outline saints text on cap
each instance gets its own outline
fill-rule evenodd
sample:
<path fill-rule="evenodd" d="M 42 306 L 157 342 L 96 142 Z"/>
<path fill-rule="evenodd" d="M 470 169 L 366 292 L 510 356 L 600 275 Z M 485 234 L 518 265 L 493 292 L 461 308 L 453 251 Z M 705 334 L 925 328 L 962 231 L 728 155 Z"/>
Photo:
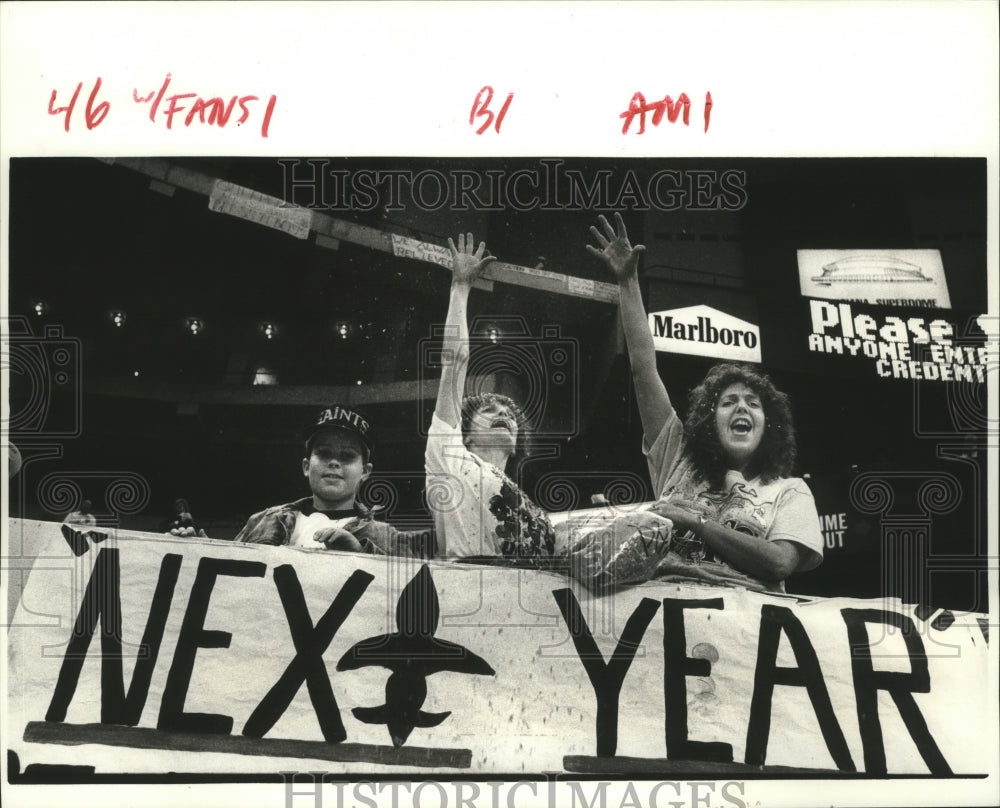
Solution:
<path fill-rule="evenodd" d="M 356 434 L 370 450 L 372 445 L 369 435 L 370 423 L 367 418 L 360 413 L 340 405 L 331 405 L 319 412 L 317 418 L 303 433 L 303 438 L 308 441 L 319 429 L 330 428 L 338 428 Z"/>

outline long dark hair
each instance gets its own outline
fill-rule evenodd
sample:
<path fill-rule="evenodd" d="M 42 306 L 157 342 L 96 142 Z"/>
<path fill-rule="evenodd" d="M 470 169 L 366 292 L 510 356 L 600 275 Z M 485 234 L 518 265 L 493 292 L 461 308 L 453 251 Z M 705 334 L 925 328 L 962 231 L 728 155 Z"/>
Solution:
<path fill-rule="evenodd" d="M 530 455 L 531 441 L 531 425 L 523 411 L 515 401 L 506 395 L 495 393 L 481 393 L 465 397 L 461 405 L 461 426 L 463 437 L 467 436 L 471 427 L 472 417 L 482 408 L 493 403 L 505 406 L 517 422 L 518 432 L 515 444 L 515 450 L 512 460 L 519 462 Z"/>
<path fill-rule="evenodd" d="M 752 465 L 765 482 L 791 475 L 797 451 L 794 425 L 788 396 L 776 388 L 769 377 L 752 366 L 738 363 L 721 363 L 712 367 L 699 385 L 689 393 L 689 410 L 685 423 L 685 433 L 688 439 L 687 450 L 698 478 L 708 482 L 712 489 L 723 489 L 728 461 L 720 441 L 716 425 L 715 413 L 720 394 L 733 383 L 743 383 L 760 397 L 765 417 L 765 430 L 761 441 L 752 459 Z"/>

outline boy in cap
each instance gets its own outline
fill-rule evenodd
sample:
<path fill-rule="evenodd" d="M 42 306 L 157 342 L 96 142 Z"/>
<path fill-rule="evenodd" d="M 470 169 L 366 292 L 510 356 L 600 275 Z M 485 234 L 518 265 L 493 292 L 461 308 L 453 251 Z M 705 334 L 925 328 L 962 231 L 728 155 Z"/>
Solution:
<path fill-rule="evenodd" d="M 269 508 L 252 516 L 234 540 L 243 542 L 407 556 L 430 557 L 433 553 L 431 531 L 400 532 L 387 523 L 374 520 L 372 510 L 356 500 L 359 485 L 372 473 L 370 423 L 361 413 L 341 405 L 331 405 L 321 411 L 312 424 L 302 433 L 306 454 L 302 461 L 302 473 L 309 481 L 312 495 L 297 501 Z"/>

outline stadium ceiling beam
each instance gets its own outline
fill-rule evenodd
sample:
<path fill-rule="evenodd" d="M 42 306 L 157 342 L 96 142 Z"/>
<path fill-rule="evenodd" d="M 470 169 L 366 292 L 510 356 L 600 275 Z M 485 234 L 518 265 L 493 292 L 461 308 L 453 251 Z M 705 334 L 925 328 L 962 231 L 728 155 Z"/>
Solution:
<path fill-rule="evenodd" d="M 87 382 L 85 392 L 89 395 L 107 396 L 197 405 L 275 405 L 324 406 L 334 401 L 353 406 L 419 401 L 433 402 L 438 392 L 438 378 L 392 382 L 376 382 L 360 385 L 257 385 L 249 387 L 224 384 L 166 382 L 146 384 L 140 387 L 121 380 L 92 379 Z M 496 390 L 496 374 L 484 374 L 469 377 L 470 389 Z"/>
<path fill-rule="evenodd" d="M 103 162 L 117 164 L 147 176 L 156 181 L 209 197 L 209 209 L 225 213 L 305 239 L 314 232 L 318 243 L 333 239 L 450 269 L 450 255 L 446 247 L 393 233 L 380 228 L 348 222 L 318 210 L 289 205 L 282 200 L 157 158 L 103 158 Z M 492 282 L 507 283 L 533 289 L 616 305 L 618 301 L 617 285 L 494 260 L 484 271 L 480 288 L 492 289 Z"/>

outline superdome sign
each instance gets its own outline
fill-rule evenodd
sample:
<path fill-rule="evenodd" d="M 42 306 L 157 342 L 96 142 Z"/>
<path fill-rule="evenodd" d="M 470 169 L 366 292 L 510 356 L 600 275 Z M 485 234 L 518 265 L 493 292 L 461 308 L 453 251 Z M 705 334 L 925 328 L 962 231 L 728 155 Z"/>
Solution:
<path fill-rule="evenodd" d="M 760 332 L 758 326 L 707 306 L 699 305 L 677 309 L 649 313 L 648 320 L 656 350 L 660 351 L 761 363 Z"/>
<path fill-rule="evenodd" d="M 840 300 L 883 306 L 901 306 L 933 308 L 950 308 L 951 304 L 940 251 L 935 249 L 889 250 L 804 250 L 797 250 L 801 292 L 804 297 Z"/>

